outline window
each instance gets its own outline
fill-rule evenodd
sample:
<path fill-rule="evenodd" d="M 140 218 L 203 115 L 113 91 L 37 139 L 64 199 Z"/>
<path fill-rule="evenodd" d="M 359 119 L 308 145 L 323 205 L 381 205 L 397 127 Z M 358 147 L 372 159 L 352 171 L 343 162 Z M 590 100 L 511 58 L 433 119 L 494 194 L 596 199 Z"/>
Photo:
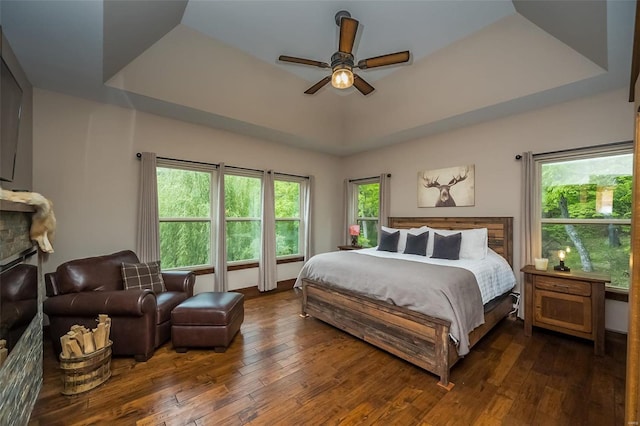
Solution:
<path fill-rule="evenodd" d="M 247 175 L 226 174 L 224 177 L 225 181 L 225 212 L 227 243 L 227 262 L 255 261 L 259 259 L 261 247 L 261 178 Z"/>
<path fill-rule="evenodd" d="M 276 229 L 276 256 L 279 257 L 301 255 L 301 200 L 301 186 L 300 182 L 275 179 L 274 184 L 275 207 Z"/>
<path fill-rule="evenodd" d="M 194 164 L 178 160 L 160 159 L 156 169 L 158 192 L 160 243 L 162 269 L 205 267 L 197 269 L 209 269 L 214 262 L 217 227 L 216 223 L 219 208 L 215 201 L 217 174 L 216 166 L 203 163 Z M 261 252 L 262 172 L 232 167 L 238 171 L 224 173 L 225 207 L 224 218 L 226 233 L 227 263 L 241 268 L 248 267 L 259 260 Z M 305 244 L 304 202 L 309 199 L 309 182 L 304 178 L 276 173 L 274 177 L 276 257 L 288 260 L 302 256 Z"/>
<path fill-rule="evenodd" d="M 561 250 L 566 252 L 565 264 L 573 270 L 580 270 L 607 273 L 611 274 L 611 286 L 623 289 L 629 288 L 629 265 L 632 204 L 632 183 L 633 161 L 632 146 L 628 146 L 607 151 L 591 152 L 587 150 L 547 159 L 536 159 L 539 182 L 539 194 L 541 202 L 540 221 L 542 256 L 549 258 L 552 264 L 558 264 L 558 255 Z"/>
<path fill-rule="evenodd" d="M 356 223 L 360 225 L 360 235 L 358 239 L 359 244 L 365 247 L 377 246 L 378 242 L 379 203 L 380 201 L 380 183 L 369 181 L 356 184 L 357 206 L 357 212 Z"/>
<path fill-rule="evenodd" d="M 182 169 L 165 166 L 158 166 L 156 170 L 157 176 L 160 242 L 161 264 L 163 269 L 204 265 L 210 265 L 212 261 L 212 217 L 211 194 L 212 171 L 201 171 Z"/>

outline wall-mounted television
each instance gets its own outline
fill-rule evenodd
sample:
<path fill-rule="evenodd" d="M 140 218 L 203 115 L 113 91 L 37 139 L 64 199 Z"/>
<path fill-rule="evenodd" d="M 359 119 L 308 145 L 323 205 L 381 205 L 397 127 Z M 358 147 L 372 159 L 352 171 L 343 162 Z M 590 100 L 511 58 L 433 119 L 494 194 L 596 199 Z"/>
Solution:
<path fill-rule="evenodd" d="M 0 181 L 12 182 L 14 178 L 15 164 L 18 145 L 20 121 L 22 109 L 23 91 L 4 60 L 0 58 Z"/>

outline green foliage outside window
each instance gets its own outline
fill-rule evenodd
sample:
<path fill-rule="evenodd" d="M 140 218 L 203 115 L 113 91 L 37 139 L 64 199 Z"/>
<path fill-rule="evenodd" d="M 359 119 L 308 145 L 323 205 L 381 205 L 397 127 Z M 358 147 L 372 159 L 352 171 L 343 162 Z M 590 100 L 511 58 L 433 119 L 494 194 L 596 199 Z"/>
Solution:
<path fill-rule="evenodd" d="M 226 232 L 227 236 L 227 261 L 258 260 L 260 252 L 261 182 L 260 178 L 235 175 L 225 175 L 225 211 L 227 222 Z"/>
<path fill-rule="evenodd" d="M 160 241 L 161 263 L 163 269 L 207 264 L 211 263 L 210 193 L 211 173 L 159 167 L 157 167 L 158 203 L 160 222 Z"/>
<path fill-rule="evenodd" d="M 300 254 L 300 249 L 299 245 L 300 241 L 300 182 L 275 180 L 274 185 L 276 226 L 276 256 L 284 256 Z"/>
<path fill-rule="evenodd" d="M 630 220 L 632 213 L 632 179 L 633 161 L 632 154 L 611 156 L 567 161 L 542 165 L 541 173 L 542 219 L 542 256 L 552 259 L 552 263 L 558 263 L 558 252 L 569 247 L 571 251 L 567 255 L 565 262 L 571 269 L 607 273 L 611 274 L 611 286 L 629 288 Z M 555 219 L 565 223 L 544 223 L 545 218 Z M 580 220 L 597 220 L 603 223 L 580 223 Z M 623 223 L 610 221 L 624 219 Z"/>
<path fill-rule="evenodd" d="M 360 226 L 360 235 L 358 239 L 359 244 L 366 248 L 378 245 L 378 233 L 379 195 L 380 183 L 370 183 L 357 185 L 357 195 L 358 199 L 357 212 L 357 222 Z"/>
<path fill-rule="evenodd" d="M 160 222 L 160 241 L 161 263 L 162 268 L 165 269 L 198 265 L 207 265 L 211 263 L 210 239 L 211 231 L 209 222 Z"/>

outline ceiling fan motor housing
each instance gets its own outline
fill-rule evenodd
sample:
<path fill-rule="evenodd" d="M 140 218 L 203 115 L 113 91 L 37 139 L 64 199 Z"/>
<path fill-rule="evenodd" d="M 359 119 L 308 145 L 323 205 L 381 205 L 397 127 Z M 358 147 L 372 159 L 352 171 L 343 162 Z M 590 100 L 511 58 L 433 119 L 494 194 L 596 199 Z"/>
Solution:
<path fill-rule="evenodd" d="M 331 58 L 331 67 L 334 72 L 338 69 L 343 69 L 347 68 L 351 71 L 354 65 L 354 57 L 352 54 L 338 51 L 333 54 Z"/>

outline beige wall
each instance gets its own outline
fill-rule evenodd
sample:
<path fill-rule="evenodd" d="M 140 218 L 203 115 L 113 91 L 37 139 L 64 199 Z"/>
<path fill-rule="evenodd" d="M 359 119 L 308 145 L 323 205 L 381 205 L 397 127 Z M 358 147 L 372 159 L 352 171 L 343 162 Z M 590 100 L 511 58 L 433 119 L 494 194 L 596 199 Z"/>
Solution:
<path fill-rule="evenodd" d="M 335 246 L 341 226 L 341 208 L 334 194 L 341 194 L 342 186 L 337 158 L 183 122 L 43 90 L 35 89 L 34 95 L 34 189 L 53 200 L 58 223 L 54 245 L 55 251 L 45 263 L 45 271 L 53 271 L 58 264 L 71 259 L 108 253 L 123 249 L 135 249 L 139 162 L 134 155 L 141 151 L 150 151 L 162 156 L 262 169 L 269 168 L 279 172 L 316 176 L 314 219 L 315 252 L 328 251 Z M 230 274 L 230 284 L 233 289 L 257 284 L 251 273 Z M 198 277 L 197 289 L 201 291 L 212 290 L 212 276 Z M 294 278 L 298 270 L 284 264 L 278 279 Z"/>
<path fill-rule="evenodd" d="M 391 216 L 514 216 L 514 246 L 515 270 L 520 270 L 520 252 L 521 212 L 520 201 L 521 163 L 513 159 L 515 155 L 524 151 L 536 153 L 615 142 L 633 139 L 634 124 L 633 105 L 627 102 L 628 93 L 623 89 L 477 125 L 344 158 L 343 166 L 353 178 L 375 175 L 384 172 L 391 172 Z M 475 206 L 450 208 L 417 208 L 417 171 L 435 169 L 475 163 Z M 607 328 L 626 331 L 626 304 L 607 300 Z"/>
<path fill-rule="evenodd" d="M 392 216 L 514 216 L 516 270 L 520 269 L 520 164 L 513 156 L 524 151 L 543 152 L 633 139 L 633 106 L 627 102 L 625 90 L 615 91 L 380 149 L 344 158 L 314 153 L 152 115 L 62 95 L 50 91 L 34 90 L 34 188 L 53 199 L 59 224 L 54 253 L 45 264 L 45 270 L 53 270 L 59 263 L 71 259 L 135 247 L 138 169 L 135 152 L 151 150 L 163 156 L 214 162 L 256 168 L 273 168 L 280 172 L 316 175 L 315 222 L 315 252 L 331 251 L 339 241 L 342 222 L 342 178 L 372 176 L 384 172 L 391 172 Z M 417 208 L 417 171 L 475 163 L 475 206 L 454 208 Z M 626 304 L 607 301 L 607 329 L 626 331 Z M 233 289 L 254 285 L 257 276 L 255 269 L 232 274 L 229 282 Z M 206 291 L 212 288 L 212 276 L 198 277 L 197 291 Z M 280 268 L 278 279 L 294 278 L 299 266 Z"/>

